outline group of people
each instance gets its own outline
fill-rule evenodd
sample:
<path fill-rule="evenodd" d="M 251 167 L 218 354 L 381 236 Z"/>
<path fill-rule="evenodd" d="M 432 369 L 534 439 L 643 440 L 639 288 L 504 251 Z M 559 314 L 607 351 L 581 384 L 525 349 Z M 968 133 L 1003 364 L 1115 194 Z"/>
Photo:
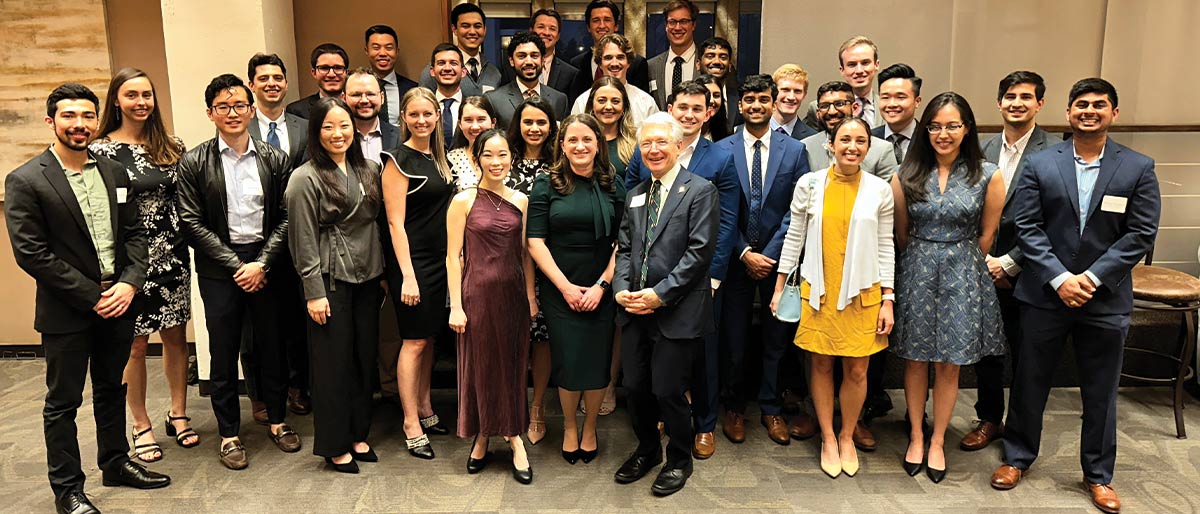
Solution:
<path fill-rule="evenodd" d="M 310 69 L 320 91 L 287 105 L 286 65 L 273 53 L 252 56 L 245 77 L 217 75 L 205 89 L 206 112 L 218 135 L 189 149 L 165 130 L 151 77 L 133 68 L 116 72 L 103 103 L 82 84 L 63 84 L 48 97 L 46 121 L 57 137 L 50 148 L 7 176 L 5 210 L 16 261 L 38 284 L 35 328 L 44 335 L 48 391 L 44 412 L 49 474 L 59 512 L 98 512 L 85 495 L 74 418 L 90 368 L 104 485 L 163 488 L 171 479 L 140 465 L 164 458 L 146 406 L 148 336 L 160 333 L 171 402 L 163 427 L 181 448 L 202 444 L 187 415 L 185 326 L 190 317 L 190 246 L 206 316 L 218 457 L 230 470 L 247 468 L 250 453 L 241 441 L 238 362 L 244 367 L 254 415 L 281 452 L 297 452 L 303 444 L 286 415 L 313 413 L 312 450 L 335 471 L 351 473 L 379 458 L 368 441 L 374 390 L 402 405 L 405 446 L 415 458 L 435 458 L 429 435 L 450 433 L 429 402 L 435 342 L 447 326 L 457 335 L 457 437 L 473 439 L 466 470 L 475 474 L 490 464 L 489 437 L 503 437 L 512 451 L 512 475 L 524 485 L 534 480 L 523 439 L 535 445 L 546 436 L 545 391 L 555 383 L 564 419 L 562 458 L 571 465 L 598 457 L 597 417 L 614 411 L 618 383 L 625 389 L 637 447 L 614 475 L 629 484 L 658 469 L 651 491 L 666 496 L 683 488 L 697 460 L 715 454 L 717 420 L 730 443 L 745 441 L 747 400 L 757 401 L 766 435 L 779 445 L 820 435 L 820 468 L 832 478 L 859 473 L 859 453 L 877 446 L 868 423 L 893 408 L 881 381 L 888 353 L 905 360 L 904 391 L 910 440 L 901 466 L 940 483 L 948 471 L 945 441 L 962 366 L 975 365 L 979 376 L 978 424 L 959 445 L 975 451 L 1003 438 L 1004 460 L 991 479 L 995 489 L 1013 488 L 1036 459 L 1051 376 L 1066 336 L 1074 336 L 1083 402 L 1081 465 L 1095 506 L 1109 513 L 1121 508 L 1111 484 L 1115 459 L 1116 388 L 1132 305 L 1129 272 L 1155 241 L 1160 204 L 1152 160 L 1106 137 L 1119 111 L 1116 89 L 1102 78 L 1081 79 L 1069 92 L 1070 139 L 1057 143 L 1036 124 L 1046 86 L 1036 72 L 1016 71 L 1000 80 L 996 99 L 1004 131 L 982 142 L 972 106 L 956 92 L 939 93 L 921 109 L 921 78 L 905 63 L 879 70 L 878 49 L 867 37 L 850 38 L 837 51 L 841 80 L 821 84 L 807 107 L 808 73 L 795 63 L 737 82 L 730 43 L 718 37 L 695 45 L 696 6 L 687 0 L 672 0 L 663 10 L 671 49 L 647 60 L 633 53 L 613 1 L 595 0 L 585 10 L 594 50 L 569 62 L 554 55 L 562 17 L 540 9 L 506 47 L 507 62 L 497 67 L 480 53 L 487 15 L 475 4 L 458 4 L 449 17 L 457 43 L 436 46 L 418 82 L 396 74 L 397 36 L 387 25 L 371 26 L 363 37 L 369 67 L 351 68 L 346 50 L 326 43 L 311 51 Z M 379 340 L 379 311 L 390 296 L 402 340 L 397 347 Z M 784 390 L 811 401 L 813 412 L 784 417 Z M 1005 354 L 1015 374 L 1006 418 L 1003 395 Z M 124 438 L 126 401 L 132 416 L 132 446 Z M 925 413 L 933 368 L 932 425 Z"/>

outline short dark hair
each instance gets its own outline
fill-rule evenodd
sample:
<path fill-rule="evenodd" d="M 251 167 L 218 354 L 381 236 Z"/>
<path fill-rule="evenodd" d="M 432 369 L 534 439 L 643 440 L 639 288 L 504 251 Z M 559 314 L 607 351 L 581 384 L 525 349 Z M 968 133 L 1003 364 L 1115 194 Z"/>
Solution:
<path fill-rule="evenodd" d="M 744 82 L 738 88 L 738 94 L 739 100 L 747 93 L 753 93 L 770 92 L 772 99 L 778 97 L 778 90 L 777 86 L 770 75 L 764 74 L 749 75 Z"/>
<path fill-rule="evenodd" d="M 391 36 L 395 44 L 398 44 L 398 37 L 396 31 L 390 26 L 381 24 L 377 24 L 367 28 L 364 34 L 364 44 L 369 43 L 370 36 L 381 34 Z"/>
<path fill-rule="evenodd" d="M 669 12 L 680 9 L 687 9 L 693 21 L 697 19 L 699 15 L 699 10 L 693 2 L 689 0 L 670 0 L 662 10 L 662 14 L 665 18 Z"/>
<path fill-rule="evenodd" d="M 247 77 L 248 81 L 253 82 L 259 66 L 270 65 L 274 65 L 279 67 L 286 77 L 286 66 L 280 57 L 276 54 L 257 53 L 249 60 L 247 68 Z"/>
<path fill-rule="evenodd" d="M 713 102 L 710 96 L 710 92 L 704 84 L 694 80 L 681 82 L 670 94 L 667 99 L 667 105 L 674 104 L 677 97 L 681 95 L 701 95 L 705 98 L 706 106 L 711 106 Z"/>
<path fill-rule="evenodd" d="M 710 37 L 701 43 L 698 48 L 698 52 L 702 54 L 706 50 L 710 48 L 721 48 L 730 53 L 731 57 L 733 56 L 733 47 L 729 41 L 722 37 Z"/>
<path fill-rule="evenodd" d="M 316 69 L 318 59 L 321 55 L 328 54 L 335 54 L 341 57 L 345 66 L 349 67 L 350 64 L 347 52 L 340 46 L 334 43 L 322 43 L 313 49 L 310 55 L 310 64 L 311 68 Z"/>
<path fill-rule="evenodd" d="M 896 63 L 887 67 L 878 74 L 878 82 L 880 86 L 888 80 L 895 79 L 905 79 L 909 81 L 912 87 L 913 94 L 919 97 L 922 83 L 922 79 L 916 75 L 915 70 L 909 65 L 902 63 Z"/>
<path fill-rule="evenodd" d="M 456 45 L 445 42 L 437 45 L 431 53 L 430 60 L 430 66 L 433 67 L 437 54 L 448 51 L 453 51 L 457 53 L 460 59 L 460 65 L 463 58 L 462 51 Z"/>
<path fill-rule="evenodd" d="M 47 116 L 52 118 L 56 115 L 57 109 L 57 103 L 62 100 L 73 100 L 78 99 L 91 101 L 96 109 L 99 110 L 99 100 L 96 94 L 88 87 L 78 83 L 65 83 L 55 88 L 48 97 L 46 102 Z"/>
<path fill-rule="evenodd" d="M 205 89 L 205 96 L 206 106 L 211 108 L 215 98 L 220 91 L 237 87 L 242 88 L 246 94 L 250 105 L 254 105 L 254 97 L 251 91 L 241 79 L 235 75 L 227 73 L 213 78 Z"/>
<path fill-rule="evenodd" d="M 478 5 L 467 3 L 462 3 L 455 6 L 452 10 L 450 16 L 450 27 L 456 26 L 459 19 L 463 14 L 476 13 L 480 15 L 482 21 L 486 22 L 486 15 L 482 9 Z"/>
<path fill-rule="evenodd" d="M 614 2 L 610 0 L 593 0 L 586 6 L 585 11 L 584 22 L 586 23 L 590 21 L 591 15 L 593 10 L 603 8 L 609 9 L 613 14 L 615 22 L 619 25 L 621 22 L 622 13 L 620 7 Z"/>
<path fill-rule="evenodd" d="M 537 18 L 543 16 L 548 16 L 554 18 L 557 22 L 561 31 L 562 21 L 562 17 L 560 13 L 553 9 L 547 9 L 543 8 L 536 11 L 531 15 L 529 25 L 531 30 L 536 23 Z"/>
<path fill-rule="evenodd" d="M 545 44 L 538 35 L 530 31 L 520 31 L 512 36 L 506 50 L 506 56 L 511 59 L 513 56 L 516 48 L 520 45 L 528 43 L 534 44 L 543 56 L 546 52 Z"/>
<path fill-rule="evenodd" d="M 1096 77 L 1083 79 L 1075 83 L 1070 90 L 1068 105 L 1069 107 L 1080 96 L 1091 93 L 1095 93 L 1107 95 L 1110 101 L 1111 105 L 1114 109 L 1118 107 L 1118 98 L 1116 89 L 1111 83 L 1104 79 Z"/>
<path fill-rule="evenodd" d="M 1043 101 L 1046 87 L 1043 77 L 1036 72 L 1028 71 L 1015 71 L 1005 76 L 999 83 L 997 97 L 997 101 L 1002 100 L 1009 89 L 1019 84 L 1034 84 L 1036 100 Z"/>
<path fill-rule="evenodd" d="M 844 92 L 850 95 L 851 99 L 854 99 L 854 94 L 852 86 L 848 83 L 844 81 L 831 81 L 823 84 L 818 88 L 816 100 L 818 100 L 827 93 L 832 92 Z"/>

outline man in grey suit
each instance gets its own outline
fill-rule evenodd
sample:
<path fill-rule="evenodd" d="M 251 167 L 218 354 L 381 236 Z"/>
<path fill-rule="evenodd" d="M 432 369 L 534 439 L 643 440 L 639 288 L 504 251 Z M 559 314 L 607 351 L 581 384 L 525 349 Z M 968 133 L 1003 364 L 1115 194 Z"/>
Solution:
<path fill-rule="evenodd" d="M 556 48 L 560 38 L 560 29 L 562 25 L 562 18 L 559 12 L 552 9 L 539 9 L 531 16 L 529 29 L 540 37 L 545 45 L 546 51 L 543 55 L 543 70 L 539 78 L 539 82 L 563 93 L 570 91 L 572 85 L 576 79 L 579 70 L 566 60 L 559 57 Z M 515 73 L 511 65 L 505 62 L 501 64 L 503 78 L 502 83 L 509 83 L 515 80 Z"/>
<path fill-rule="evenodd" d="M 622 329 L 622 363 L 629 400 L 631 420 L 639 446 L 614 475 L 618 483 L 631 483 L 640 479 L 664 459 L 657 421 L 663 420 L 669 438 L 665 463 L 651 489 L 654 494 L 664 496 L 680 491 L 693 471 L 691 450 L 693 435 L 689 405 L 684 393 L 690 389 L 693 352 L 703 344 L 703 335 L 713 332 L 712 297 L 709 270 L 718 235 L 720 212 L 717 186 L 681 168 L 677 157 L 682 150 L 683 130 L 671 114 L 658 112 L 647 118 L 638 132 L 639 147 L 651 177 L 629 192 L 619 234 L 613 288 L 616 302 L 622 307 L 616 318 Z"/>
<path fill-rule="evenodd" d="M 431 54 L 429 74 L 434 78 L 436 85 L 433 90 L 441 113 L 446 149 L 449 150 L 455 139 L 455 132 L 458 126 L 458 116 L 464 100 L 472 96 L 480 96 L 484 94 L 473 81 L 466 80 L 462 60 L 463 54 L 459 48 L 449 43 L 441 43 L 435 47 Z M 395 147 L 385 147 L 391 149 Z"/>
<path fill-rule="evenodd" d="M 997 96 L 997 103 L 1003 119 L 1003 132 L 982 143 L 985 159 L 1001 167 L 1007 191 L 998 233 L 993 247 L 985 259 L 997 291 L 1006 336 L 1015 370 L 1020 346 L 1021 331 L 1018 301 L 1014 297 L 1014 288 L 1024 264 L 1024 256 L 1018 244 L 1013 193 L 1023 173 L 1027 158 L 1052 146 L 1054 142 L 1050 134 L 1036 125 L 1035 120 L 1044 103 L 1045 85 L 1042 76 L 1030 71 L 1015 71 L 1000 80 Z M 974 407 L 980 423 L 961 440 L 960 447 L 968 451 L 980 450 L 1001 437 L 1005 407 L 1004 390 L 1004 355 L 984 357 L 975 367 L 978 379 L 978 399 Z"/>
<path fill-rule="evenodd" d="M 817 113 L 823 131 L 802 140 L 807 150 L 810 170 L 822 170 L 828 168 L 832 162 L 830 151 L 827 147 L 831 132 L 842 119 L 853 115 L 854 101 L 853 90 L 850 84 L 840 81 L 833 81 L 822 84 L 818 90 Z M 898 166 L 892 145 L 883 139 L 872 137 L 869 151 L 862 164 L 862 169 L 885 180 L 890 180 L 897 170 Z"/>
<path fill-rule="evenodd" d="M 287 154 L 292 168 L 296 168 L 306 161 L 305 150 L 307 143 L 307 123 L 304 118 L 285 112 L 285 106 L 283 102 L 288 90 L 285 65 L 278 55 L 258 53 L 248 61 L 248 85 L 253 92 L 257 102 L 256 112 L 250 121 L 249 130 L 252 137 L 266 142 Z"/>
<path fill-rule="evenodd" d="M 883 123 L 878 94 L 874 89 L 875 78 L 878 71 L 878 50 L 876 45 L 871 39 L 860 35 L 847 40 L 838 48 L 839 72 L 845 81 L 852 86 L 854 104 L 852 114 L 867 121 L 871 127 L 876 127 Z M 818 118 L 818 99 L 810 103 L 805 120 L 813 129 L 824 130 Z"/>
<path fill-rule="evenodd" d="M 872 136 L 883 139 L 892 144 L 896 162 L 902 163 L 917 127 L 917 111 L 921 102 L 920 95 L 922 80 L 908 64 L 898 63 L 885 68 L 879 75 L 880 96 L 880 106 L 884 123 L 874 128 L 871 132 Z"/>
<path fill-rule="evenodd" d="M 539 83 L 539 77 L 542 71 L 542 57 L 545 47 L 542 39 L 532 32 L 524 31 L 516 34 L 512 37 L 507 48 L 507 55 L 510 63 L 516 72 L 516 80 L 485 94 L 496 113 L 498 127 L 507 128 L 517 109 L 526 98 L 533 96 L 540 96 L 549 102 L 554 111 L 555 120 L 560 120 L 567 115 L 570 108 L 566 94 Z"/>
<path fill-rule="evenodd" d="M 488 92 L 498 87 L 502 82 L 502 75 L 498 67 L 493 63 L 489 62 L 481 50 L 487 32 L 486 25 L 486 15 L 478 5 L 466 3 L 455 5 L 450 16 L 450 27 L 459 48 L 465 58 L 464 65 L 466 80 L 482 92 Z M 420 85 L 432 90 L 437 86 L 431 73 L 428 65 L 420 74 Z"/>
<path fill-rule="evenodd" d="M 669 49 L 647 60 L 649 76 L 649 90 L 660 110 L 667 111 L 667 99 L 682 82 L 691 80 L 696 72 L 697 50 L 694 39 L 694 34 L 699 12 L 698 8 L 689 0 L 671 0 L 662 10 L 665 21 L 665 30 L 669 44 Z"/>

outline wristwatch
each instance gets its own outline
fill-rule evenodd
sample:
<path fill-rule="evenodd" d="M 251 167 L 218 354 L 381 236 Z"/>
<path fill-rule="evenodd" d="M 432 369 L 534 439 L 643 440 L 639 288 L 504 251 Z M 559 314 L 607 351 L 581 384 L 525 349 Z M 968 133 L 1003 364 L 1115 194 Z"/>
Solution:
<path fill-rule="evenodd" d="M 894 302 L 895 300 L 895 294 L 893 293 L 885 293 L 887 294 L 882 294 L 881 300 L 890 300 Z"/>
<path fill-rule="evenodd" d="M 602 289 L 607 290 L 610 288 L 611 284 L 603 279 L 602 278 L 597 280 L 598 281 L 594 284 L 600 286 Z"/>

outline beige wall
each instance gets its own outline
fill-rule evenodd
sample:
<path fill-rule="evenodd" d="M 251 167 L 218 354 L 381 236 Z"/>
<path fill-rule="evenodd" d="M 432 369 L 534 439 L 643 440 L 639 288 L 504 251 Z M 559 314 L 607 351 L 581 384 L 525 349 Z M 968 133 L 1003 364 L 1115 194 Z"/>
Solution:
<path fill-rule="evenodd" d="M 127 67 L 133 67 L 143 70 L 155 85 L 156 100 L 168 132 L 173 133 L 173 112 L 165 51 L 160 0 L 119 0 L 104 2 L 111 69 L 115 71 Z"/>

